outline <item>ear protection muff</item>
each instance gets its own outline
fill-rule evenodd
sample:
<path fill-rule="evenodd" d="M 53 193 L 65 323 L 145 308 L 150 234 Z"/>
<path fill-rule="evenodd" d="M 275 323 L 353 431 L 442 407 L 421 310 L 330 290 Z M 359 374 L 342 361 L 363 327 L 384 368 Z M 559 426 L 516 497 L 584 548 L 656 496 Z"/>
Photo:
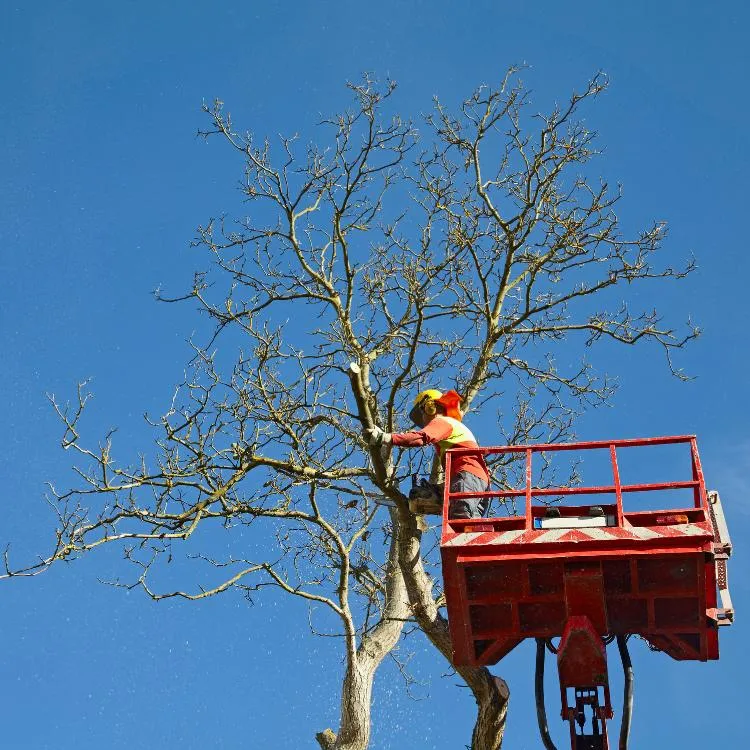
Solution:
<path fill-rule="evenodd" d="M 428 389 L 419 393 L 415 399 L 412 408 L 408 414 L 413 424 L 421 426 L 425 418 L 429 420 L 438 413 L 438 405 L 443 396 L 442 392 L 436 389 Z"/>

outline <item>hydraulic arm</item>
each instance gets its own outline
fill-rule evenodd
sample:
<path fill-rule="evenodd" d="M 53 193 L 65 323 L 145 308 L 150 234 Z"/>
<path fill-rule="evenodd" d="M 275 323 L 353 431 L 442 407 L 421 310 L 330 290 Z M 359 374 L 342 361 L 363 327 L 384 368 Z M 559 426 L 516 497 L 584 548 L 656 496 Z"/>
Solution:
<path fill-rule="evenodd" d="M 572 750 L 610 750 L 606 723 L 613 715 L 609 692 L 605 641 L 595 631 L 586 617 L 574 617 L 569 619 L 559 645 L 556 649 L 549 640 L 537 639 L 535 687 L 537 717 L 541 739 L 546 750 L 557 750 L 550 735 L 547 721 L 544 696 L 544 670 L 545 648 L 555 653 L 557 657 L 562 703 L 562 719 L 568 721 Z M 620 731 L 618 750 L 627 750 L 629 738 L 633 698 L 633 671 L 625 636 L 617 636 L 618 648 L 625 673 L 622 717 Z M 569 694 L 574 700 L 569 706 Z"/>

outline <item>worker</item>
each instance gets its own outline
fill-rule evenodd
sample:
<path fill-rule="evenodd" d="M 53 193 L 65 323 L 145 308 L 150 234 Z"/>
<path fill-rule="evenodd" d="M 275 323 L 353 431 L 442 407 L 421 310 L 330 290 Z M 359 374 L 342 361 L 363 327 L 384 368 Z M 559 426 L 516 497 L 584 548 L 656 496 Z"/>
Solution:
<path fill-rule="evenodd" d="M 387 433 L 378 427 L 368 428 L 363 431 L 364 438 L 369 445 L 379 446 L 385 444 L 391 444 L 398 447 L 419 447 L 427 445 L 434 445 L 444 469 L 446 451 L 452 448 L 479 448 L 471 431 L 462 423 L 463 415 L 460 407 L 461 397 L 453 390 L 444 393 L 435 389 L 428 389 L 418 394 L 409 415 L 418 430 L 401 433 Z M 478 453 L 459 453 L 452 458 L 449 488 L 451 493 L 486 492 L 489 487 L 489 475 L 482 454 Z M 486 497 L 452 499 L 449 509 L 449 518 L 462 519 L 483 517 L 489 503 Z M 437 499 L 442 498 L 443 485 L 429 485 Z"/>

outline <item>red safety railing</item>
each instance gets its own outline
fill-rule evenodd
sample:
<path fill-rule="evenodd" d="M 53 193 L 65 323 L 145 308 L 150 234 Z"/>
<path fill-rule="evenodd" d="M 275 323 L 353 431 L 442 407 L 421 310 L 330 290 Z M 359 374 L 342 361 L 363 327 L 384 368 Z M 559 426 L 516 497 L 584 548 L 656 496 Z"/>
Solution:
<path fill-rule="evenodd" d="M 462 530 L 500 530 L 514 528 L 534 529 L 534 519 L 544 514 L 547 506 L 533 506 L 533 497 L 557 496 L 594 495 L 610 494 L 615 496 L 614 513 L 617 526 L 622 526 L 626 515 L 623 506 L 623 497 L 629 493 L 687 489 L 693 489 L 693 507 L 678 510 L 670 509 L 670 513 L 689 513 L 692 521 L 697 508 L 702 515 L 708 512 L 708 500 L 695 435 L 648 438 L 542 444 L 527 446 L 511 446 L 451 449 L 446 454 L 445 476 L 450 478 L 452 458 L 460 454 L 468 453 L 486 456 L 517 453 L 525 455 L 525 487 L 490 490 L 484 493 L 450 493 L 447 480 L 444 496 L 443 519 L 443 535 L 452 526 L 460 525 Z M 593 449 L 608 449 L 612 472 L 612 483 L 605 485 L 546 487 L 535 487 L 532 483 L 532 467 L 534 454 L 569 451 L 585 452 Z M 668 445 L 685 444 L 689 446 L 692 471 L 691 480 L 622 484 L 618 462 L 618 449 Z M 491 499 L 525 498 L 525 515 L 471 519 L 448 519 L 448 508 L 451 501 L 462 498 L 474 498 L 479 496 Z M 645 524 L 658 510 L 646 511 L 633 511 L 626 513 L 629 520 L 639 519 Z M 560 506 L 562 513 L 566 513 L 565 506 Z M 482 528 L 491 523 L 491 529 Z"/>

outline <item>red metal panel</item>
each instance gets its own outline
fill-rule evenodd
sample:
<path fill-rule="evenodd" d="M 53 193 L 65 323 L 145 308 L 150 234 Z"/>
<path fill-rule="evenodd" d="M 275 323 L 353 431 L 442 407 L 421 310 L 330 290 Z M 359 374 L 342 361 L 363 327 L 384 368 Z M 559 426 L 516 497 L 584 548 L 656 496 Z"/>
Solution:
<path fill-rule="evenodd" d="M 601 564 L 597 559 L 580 559 L 565 564 L 565 598 L 568 621 L 574 616 L 586 616 L 598 633 L 604 633 L 608 632 L 605 604 L 603 572 Z M 575 683 L 581 685 L 587 683 Z"/>
<path fill-rule="evenodd" d="M 467 664 L 472 663 L 474 657 L 473 650 L 473 639 L 469 628 L 470 622 L 465 615 L 467 604 L 463 582 L 463 572 L 456 562 L 457 552 L 452 550 L 441 549 L 441 554 L 444 576 L 444 589 L 451 633 L 454 664 Z"/>
<path fill-rule="evenodd" d="M 573 687 L 581 687 L 590 688 L 607 685 L 607 660 L 604 644 L 588 619 L 584 616 L 574 616 L 569 619 L 559 645 L 557 657 L 560 682 L 562 688 Z"/>

